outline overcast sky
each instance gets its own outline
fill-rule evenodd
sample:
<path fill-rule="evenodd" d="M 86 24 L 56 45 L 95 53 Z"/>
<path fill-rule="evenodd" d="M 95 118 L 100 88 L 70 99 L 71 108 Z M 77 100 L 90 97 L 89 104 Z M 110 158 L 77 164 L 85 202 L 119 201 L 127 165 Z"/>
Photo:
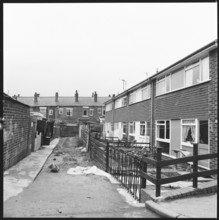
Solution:
<path fill-rule="evenodd" d="M 24 3 L 4 3 L 3 7 L 4 67 L 4 92 L 10 95 L 19 94 L 23 96 L 33 96 L 34 92 L 38 92 L 42 96 L 54 96 L 56 91 L 61 96 L 73 96 L 78 89 L 79 96 L 90 96 L 96 90 L 99 96 L 107 96 L 111 94 L 117 94 L 123 91 L 123 83 L 122 79 L 126 80 L 126 89 L 146 79 L 146 73 L 150 76 L 156 73 L 156 69 L 161 70 L 209 43 L 217 38 L 217 3 L 65 3 L 30 4 Z"/>

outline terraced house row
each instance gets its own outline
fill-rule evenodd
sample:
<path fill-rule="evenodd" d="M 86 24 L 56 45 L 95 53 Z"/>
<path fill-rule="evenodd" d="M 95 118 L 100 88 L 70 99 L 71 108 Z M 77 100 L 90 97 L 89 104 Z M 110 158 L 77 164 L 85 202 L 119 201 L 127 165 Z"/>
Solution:
<path fill-rule="evenodd" d="M 105 102 L 105 121 L 104 132 L 107 137 L 117 137 L 121 140 L 125 138 L 139 142 L 150 142 L 152 146 L 159 146 L 163 148 L 162 151 L 164 156 L 175 158 L 176 154 L 173 150 L 184 150 L 192 155 L 193 146 L 192 142 L 199 143 L 199 154 L 212 153 L 217 153 L 217 121 L 218 99 L 217 94 L 218 82 L 217 59 L 217 40 L 216 40 L 194 52 L 168 67 L 134 86 L 113 97 L 109 100 Z M 201 161 L 198 164 L 204 168 L 212 168 L 217 166 L 217 159 Z"/>

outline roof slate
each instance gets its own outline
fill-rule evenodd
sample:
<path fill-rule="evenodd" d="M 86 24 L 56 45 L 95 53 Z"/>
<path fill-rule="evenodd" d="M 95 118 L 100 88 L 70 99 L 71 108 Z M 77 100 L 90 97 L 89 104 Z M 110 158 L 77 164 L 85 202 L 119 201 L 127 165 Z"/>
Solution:
<path fill-rule="evenodd" d="M 52 97 L 38 97 L 38 102 L 36 103 L 34 103 L 34 97 L 17 97 L 17 101 L 21 102 L 32 107 L 39 106 L 80 106 L 104 106 L 104 104 L 103 103 L 107 101 L 111 97 L 97 97 L 97 102 L 94 102 L 94 98 L 92 97 L 80 97 L 78 98 L 78 102 L 75 102 L 75 98 L 74 96 L 70 97 L 58 97 L 58 102 L 55 102 L 55 98 L 54 96 Z"/>

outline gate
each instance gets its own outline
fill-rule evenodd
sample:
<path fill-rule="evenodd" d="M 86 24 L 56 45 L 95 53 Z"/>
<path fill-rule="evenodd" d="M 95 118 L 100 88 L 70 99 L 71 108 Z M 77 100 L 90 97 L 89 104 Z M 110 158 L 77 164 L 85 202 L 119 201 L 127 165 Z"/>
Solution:
<path fill-rule="evenodd" d="M 79 128 L 77 124 L 68 124 L 66 125 L 60 125 L 60 136 L 63 137 L 71 137 L 78 136 L 79 134 Z"/>

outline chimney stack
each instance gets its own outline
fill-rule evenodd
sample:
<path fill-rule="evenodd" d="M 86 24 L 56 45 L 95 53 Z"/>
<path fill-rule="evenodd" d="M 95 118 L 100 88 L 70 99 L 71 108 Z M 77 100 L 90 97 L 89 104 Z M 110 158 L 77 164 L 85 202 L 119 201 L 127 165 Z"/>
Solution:
<path fill-rule="evenodd" d="M 78 93 L 76 89 L 75 98 L 75 102 L 78 102 Z"/>
<path fill-rule="evenodd" d="M 94 97 L 94 102 L 97 102 L 97 94 L 95 90 Z"/>
<path fill-rule="evenodd" d="M 37 103 L 38 101 L 38 99 L 36 98 L 38 98 L 40 94 L 39 94 L 35 92 L 34 97 L 34 103 Z"/>
<path fill-rule="evenodd" d="M 55 95 L 55 102 L 58 102 L 58 92 L 56 92 Z"/>

